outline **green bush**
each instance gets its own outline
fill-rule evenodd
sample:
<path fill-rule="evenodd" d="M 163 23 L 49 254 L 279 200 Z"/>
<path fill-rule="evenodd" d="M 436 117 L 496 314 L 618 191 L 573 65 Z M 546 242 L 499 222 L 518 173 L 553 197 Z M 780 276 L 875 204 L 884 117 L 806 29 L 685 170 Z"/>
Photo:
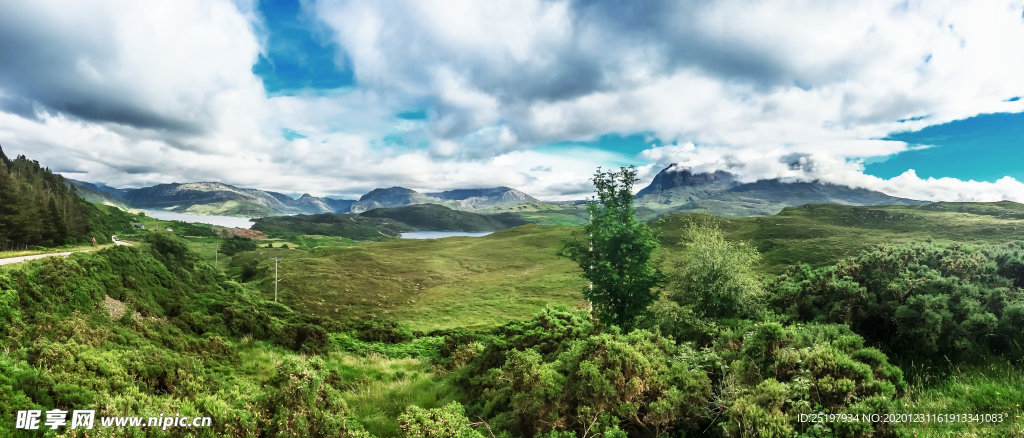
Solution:
<path fill-rule="evenodd" d="M 856 332 L 900 354 L 946 361 L 943 357 L 960 358 L 1007 350 L 1024 332 L 1020 311 L 1024 303 L 1024 292 L 1013 285 L 1016 280 L 1019 250 L 1011 246 L 979 248 L 962 245 L 911 244 L 902 246 L 881 247 L 826 268 L 814 269 L 801 265 L 777 279 L 769 286 L 775 311 L 796 320 L 840 323 L 847 324 Z"/>
<path fill-rule="evenodd" d="M 719 425 L 730 436 L 792 436 L 797 432 L 814 434 L 823 424 L 801 423 L 798 415 L 825 412 L 836 414 L 884 413 L 889 411 L 892 399 L 907 388 L 901 369 L 888 363 L 886 356 L 876 349 L 863 347 L 863 339 L 842 325 L 817 325 L 783 326 L 777 323 L 748 323 L 736 328 L 724 330 L 715 345 L 714 353 L 701 359 L 714 376 L 716 367 L 726 371 L 715 377 L 722 389 L 716 396 L 713 410 L 725 418 Z M 869 436 L 874 433 L 885 435 L 893 432 L 889 424 L 864 422 L 840 422 L 829 423 L 829 436 Z"/>
<path fill-rule="evenodd" d="M 331 385 L 331 381 L 339 379 L 336 371 L 326 369 L 323 360 L 317 357 L 308 358 L 294 357 L 286 357 L 278 367 L 276 376 L 266 383 L 275 389 L 265 401 L 264 406 L 269 418 L 263 426 L 263 432 L 268 436 L 337 437 L 366 437 L 370 436 L 352 417 L 340 391 Z"/>
<path fill-rule="evenodd" d="M 407 342 L 414 338 L 411 329 L 390 318 L 378 318 L 360 322 L 356 325 L 355 330 L 356 337 L 360 340 L 366 342 L 397 343 Z"/>
<path fill-rule="evenodd" d="M 665 290 L 669 299 L 683 306 L 688 306 L 699 315 L 713 319 L 724 318 L 749 317 L 756 314 L 765 295 L 760 282 L 753 270 L 760 261 L 760 255 L 756 249 L 742 242 L 738 243 L 727 241 L 711 215 L 702 214 L 691 218 L 684 234 L 681 256 L 667 262 Z"/>
<path fill-rule="evenodd" d="M 530 436 L 554 432 L 573 431 L 583 435 L 602 430 L 614 436 L 633 429 L 658 434 L 682 427 L 696 427 L 707 403 L 712 388 L 707 375 L 690 364 L 675 358 L 676 347 L 672 341 L 642 330 L 623 335 L 616 331 L 601 333 L 583 312 L 570 312 L 549 308 L 530 321 L 512 324 L 499 331 L 456 379 L 473 401 L 471 411 L 489 420 L 492 427 L 508 431 L 517 436 Z"/>
<path fill-rule="evenodd" d="M 420 408 L 414 405 L 410 406 L 403 415 L 399 417 L 400 426 L 405 436 L 409 438 L 484 438 L 481 434 L 472 428 L 470 421 L 466 418 L 463 406 L 455 401 L 443 407 L 429 410 Z"/>

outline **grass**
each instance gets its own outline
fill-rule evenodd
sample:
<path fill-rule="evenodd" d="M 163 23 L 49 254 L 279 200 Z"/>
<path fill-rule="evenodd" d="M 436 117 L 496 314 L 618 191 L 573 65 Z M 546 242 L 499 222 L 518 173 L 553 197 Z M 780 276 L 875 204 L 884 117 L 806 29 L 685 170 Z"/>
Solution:
<path fill-rule="evenodd" d="M 1002 358 L 992 358 L 978 364 L 952 366 L 948 369 L 936 370 L 912 364 L 904 364 L 900 367 L 906 372 L 910 386 L 906 393 L 899 401 L 895 414 L 1005 414 L 1005 421 L 998 423 L 935 422 L 908 424 L 903 427 L 920 437 L 972 436 L 999 437 L 1024 437 L 1024 410 L 1021 406 L 1024 402 L 1024 370 L 1019 364 L 1014 364 Z"/>
<path fill-rule="evenodd" d="M 996 244 L 1014 240 L 1024 240 L 1024 205 L 1005 201 L 996 203 L 941 203 L 912 206 L 884 206 L 862 207 L 816 204 L 787 208 L 777 215 L 768 217 L 720 218 L 719 224 L 730 240 L 750 241 L 763 255 L 762 273 L 773 275 L 780 274 L 796 263 L 806 263 L 816 267 L 828 265 L 878 245 L 907 243 L 917 241 L 933 241 L 939 243 L 957 243 Z M 670 252 L 681 242 L 687 219 L 687 215 L 673 215 L 662 220 L 657 226 L 662 232 L 662 244 Z"/>
<path fill-rule="evenodd" d="M 372 355 L 368 357 L 358 357 L 341 353 L 331 353 L 326 359 L 328 366 L 338 370 L 343 379 L 359 382 L 357 386 L 342 395 L 356 417 L 372 435 L 381 438 L 388 438 L 404 436 L 398 426 L 397 418 L 412 404 L 426 409 L 439 408 L 454 400 L 456 389 L 433 375 L 432 367 L 429 363 L 416 359 L 393 359 Z"/>
<path fill-rule="evenodd" d="M 580 227 L 525 225 L 478 238 L 457 237 L 433 240 L 398 239 L 382 242 L 355 242 L 320 236 L 299 236 L 286 241 L 273 241 L 274 248 L 260 248 L 257 252 L 236 257 L 258 257 L 263 274 L 255 279 L 257 288 L 269 297 L 273 295 L 273 263 L 268 257 L 285 257 L 280 263 L 280 300 L 300 311 L 350 322 L 375 317 L 393 317 L 423 331 L 453 327 L 486 328 L 529 317 L 547 304 L 583 306 L 583 281 L 574 262 L 555 256 L 561 240 Z M 816 205 L 788 208 L 774 217 L 720 218 L 721 227 L 729 239 L 749 241 L 762 252 L 761 274 L 778 275 L 799 262 L 823 267 L 878 245 L 930 240 L 940 242 L 995 243 L 1024 239 L 1024 205 L 1005 202 L 994 203 L 867 207 Z M 686 215 L 673 215 L 655 225 L 662 231 L 663 254 L 670 255 L 678 250 L 686 222 Z M 213 250 L 199 247 L 208 255 Z M 287 243 L 290 249 L 278 248 Z"/>
<path fill-rule="evenodd" d="M 236 257 L 260 257 L 260 268 L 265 268 L 257 286 L 268 298 L 273 296 L 273 262 L 268 257 L 285 257 L 279 264 L 279 300 L 300 312 L 350 321 L 386 316 L 401 320 L 415 330 L 429 330 L 455 327 L 486 328 L 530 317 L 547 304 L 556 304 L 574 307 L 583 305 L 582 289 L 585 284 L 578 274 L 578 268 L 573 262 L 555 256 L 561 238 L 569 235 L 572 228 L 528 225 L 494 233 L 484 237 L 453 237 L 441 239 L 397 239 L 384 242 L 366 242 L 299 249 L 264 248 Z"/>
<path fill-rule="evenodd" d="M 455 399 L 455 388 L 434 375 L 430 362 L 414 359 L 393 359 L 373 354 L 364 358 L 346 353 L 334 352 L 323 356 L 326 369 L 337 372 L 345 401 L 362 425 L 374 436 L 380 438 L 395 438 L 403 436 L 399 428 L 397 419 L 411 404 L 428 409 L 442 407 Z M 266 381 L 277 374 L 277 366 L 281 364 L 283 359 L 296 353 L 259 341 L 244 341 L 237 343 L 239 360 L 235 370 L 240 376 L 256 382 Z"/>

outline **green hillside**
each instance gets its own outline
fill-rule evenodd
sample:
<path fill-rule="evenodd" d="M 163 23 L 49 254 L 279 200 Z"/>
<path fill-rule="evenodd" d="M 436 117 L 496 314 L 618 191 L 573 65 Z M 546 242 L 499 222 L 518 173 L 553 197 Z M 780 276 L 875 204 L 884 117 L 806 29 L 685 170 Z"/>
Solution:
<path fill-rule="evenodd" d="M 413 227 L 390 219 L 382 218 L 363 217 L 357 215 L 324 213 L 326 214 L 284 216 L 261 218 L 255 219 L 251 229 L 264 232 L 273 237 L 285 237 L 301 235 L 317 235 L 343 237 L 356 240 L 377 239 L 399 237 L 400 233 L 415 231 Z"/>
<path fill-rule="evenodd" d="M 499 230 L 526 224 L 527 222 L 515 214 L 506 213 L 493 215 L 487 215 L 457 210 L 435 204 L 419 204 L 407 206 L 388 208 L 379 208 L 360 213 L 360 216 L 366 217 L 391 219 L 408 225 L 419 230 L 439 231 L 482 232 Z"/>

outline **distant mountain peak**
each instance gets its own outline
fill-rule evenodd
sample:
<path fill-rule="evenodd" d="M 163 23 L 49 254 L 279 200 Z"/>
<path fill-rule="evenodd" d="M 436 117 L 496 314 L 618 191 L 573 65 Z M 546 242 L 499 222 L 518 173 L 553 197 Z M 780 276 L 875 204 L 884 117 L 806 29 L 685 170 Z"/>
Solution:
<path fill-rule="evenodd" d="M 721 170 L 717 170 L 713 172 L 693 173 L 692 168 L 673 163 L 658 173 L 649 185 L 637 193 L 638 197 L 658 193 L 678 187 L 693 187 L 717 185 L 724 189 L 739 184 L 734 174 Z"/>

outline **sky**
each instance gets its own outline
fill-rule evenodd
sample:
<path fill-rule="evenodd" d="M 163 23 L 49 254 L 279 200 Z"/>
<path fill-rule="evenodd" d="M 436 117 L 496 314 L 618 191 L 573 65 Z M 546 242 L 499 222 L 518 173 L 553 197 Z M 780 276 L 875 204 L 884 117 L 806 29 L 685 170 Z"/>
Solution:
<path fill-rule="evenodd" d="M 75 1 L 0 2 L 0 144 L 8 155 L 23 154 L 68 177 L 127 189 L 171 182 L 213 181 L 280 192 L 355 198 L 375 188 L 399 186 L 425 191 L 509 185 L 544 200 L 580 199 L 593 191 L 588 180 L 598 167 L 638 166 L 638 190 L 672 162 L 696 172 L 726 170 L 746 181 L 770 178 L 843 184 L 921 200 L 1024 202 L 1024 123 L 1024 0 L 928 1 L 693 1 L 413 0 L 233 0 Z"/>

